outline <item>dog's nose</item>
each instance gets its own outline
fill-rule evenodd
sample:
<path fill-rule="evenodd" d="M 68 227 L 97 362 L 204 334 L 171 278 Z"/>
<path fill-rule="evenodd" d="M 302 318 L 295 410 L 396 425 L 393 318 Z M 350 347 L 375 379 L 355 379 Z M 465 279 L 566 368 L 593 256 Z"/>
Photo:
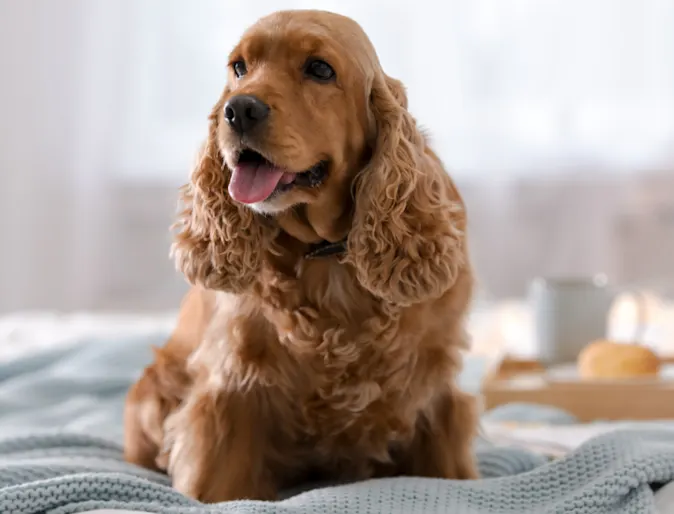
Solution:
<path fill-rule="evenodd" d="M 224 109 L 225 119 L 234 130 L 240 134 L 250 131 L 267 118 L 270 110 L 269 106 L 256 97 L 251 95 L 240 95 L 230 98 L 226 103 Z"/>

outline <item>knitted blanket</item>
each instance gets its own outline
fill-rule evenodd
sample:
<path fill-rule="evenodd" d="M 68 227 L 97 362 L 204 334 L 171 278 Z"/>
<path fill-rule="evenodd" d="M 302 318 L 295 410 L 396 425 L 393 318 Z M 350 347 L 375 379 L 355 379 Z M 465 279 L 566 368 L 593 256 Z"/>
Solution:
<path fill-rule="evenodd" d="M 194 514 L 201 513 L 284 514 L 334 513 L 395 514 L 399 513 L 518 514 L 568 513 L 573 514 L 644 514 L 654 512 L 654 496 L 650 485 L 664 483 L 674 479 L 674 432 L 667 430 L 644 430 L 640 431 L 619 431 L 596 438 L 566 457 L 550 463 L 544 463 L 540 457 L 513 449 L 486 448 L 480 451 L 481 472 L 488 478 L 475 481 L 456 481 L 414 478 L 383 479 L 310 490 L 278 502 L 239 501 L 207 506 L 186 498 L 171 489 L 165 477 L 123 463 L 120 449 L 115 444 L 86 436 L 60 435 L 18 438 L 0 443 L 0 512 L 28 514 L 41 513 L 66 514 L 101 508 L 120 508 L 156 513 Z"/>
<path fill-rule="evenodd" d="M 674 480 L 674 429 L 657 427 L 624 430 L 598 437 L 563 458 L 550 462 L 542 456 L 512 448 L 495 447 L 481 440 L 477 448 L 482 480 L 467 482 L 413 478 L 386 479 L 326 487 L 316 487 L 272 503 L 246 501 L 210 506 L 202 505 L 171 490 L 166 477 L 124 463 L 121 455 L 122 407 L 127 388 L 151 357 L 150 344 L 162 344 L 168 327 L 141 326 L 132 334 L 111 333 L 93 338 L 89 328 L 79 336 L 48 342 L 54 331 L 50 325 L 37 335 L 38 324 L 31 322 L 28 331 L 0 324 L 0 331 L 8 334 L 0 344 L 0 435 L 5 439 L 0 442 L 0 513 L 74 513 L 100 508 L 118 508 L 170 514 L 229 513 L 258 514 L 351 513 L 390 514 L 403 513 L 500 514 L 585 513 L 649 514 L 654 508 L 652 486 Z M 109 326 L 116 331 L 120 324 L 117 320 Z M 56 430 L 40 434 L 35 431 L 47 428 Z M 39 341 L 41 347 L 24 350 Z M 9 357 L 5 348 L 17 350 Z M 533 420 L 531 410 L 525 417 Z"/>

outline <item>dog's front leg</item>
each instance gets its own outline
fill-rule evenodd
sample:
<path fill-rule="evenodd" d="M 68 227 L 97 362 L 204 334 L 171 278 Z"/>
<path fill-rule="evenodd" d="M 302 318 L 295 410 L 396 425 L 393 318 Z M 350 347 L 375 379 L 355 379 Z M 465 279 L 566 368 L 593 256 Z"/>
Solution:
<path fill-rule="evenodd" d="M 166 428 L 169 457 L 169 471 L 176 489 L 187 496 L 209 503 L 240 499 L 273 500 L 277 495 L 277 486 L 267 462 L 269 436 L 264 433 L 264 427 L 268 425 L 260 416 L 260 400 L 254 392 L 216 391 L 203 386 L 197 386 L 178 410 L 167 419 Z"/>
<path fill-rule="evenodd" d="M 401 466 L 401 474 L 407 475 L 451 479 L 474 479 L 479 477 L 477 466 L 473 449 L 473 441 L 477 431 L 478 417 L 474 398 L 458 390 L 453 390 L 438 398 L 432 410 L 425 419 L 421 420 L 413 441 Z"/>

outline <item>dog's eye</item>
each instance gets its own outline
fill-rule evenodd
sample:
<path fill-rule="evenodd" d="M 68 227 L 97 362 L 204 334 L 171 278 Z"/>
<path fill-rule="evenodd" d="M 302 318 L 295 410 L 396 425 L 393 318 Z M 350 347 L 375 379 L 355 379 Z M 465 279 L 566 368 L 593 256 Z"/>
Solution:
<path fill-rule="evenodd" d="M 311 78 L 324 82 L 330 81 L 335 77 L 335 73 L 332 67 L 326 62 L 321 60 L 315 59 L 308 62 L 305 67 L 305 74 Z"/>
<path fill-rule="evenodd" d="M 232 67 L 237 77 L 239 78 L 245 75 L 247 71 L 246 63 L 242 60 L 238 60 L 232 64 Z"/>

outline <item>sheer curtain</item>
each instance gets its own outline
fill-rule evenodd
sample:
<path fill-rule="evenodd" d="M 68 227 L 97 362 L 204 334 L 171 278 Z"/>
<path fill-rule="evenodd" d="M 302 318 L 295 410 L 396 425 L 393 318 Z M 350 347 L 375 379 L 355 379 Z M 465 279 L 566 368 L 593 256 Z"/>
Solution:
<path fill-rule="evenodd" d="M 132 53 L 125 35 L 125 25 L 134 15 L 128 8 L 131 2 L 26 0 L 18 2 L 2 0 L 0 6 L 0 217 L 0 310 L 34 307 L 87 305 L 91 300 L 99 278 L 106 271 L 100 269 L 102 242 L 106 236 L 104 222 L 109 212 L 107 188 L 118 172 L 114 157 L 120 147 L 131 84 L 126 58 Z"/>
<path fill-rule="evenodd" d="M 393 0 L 197 0 L 0 0 L 0 113 L 0 248 L 0 310 L 53 306 L 68 308 L 94 306 L 113 269 L 144 266 L 150 271 L 154 257 L 118 263 L 112 250 L 129 245 L 118 222 L 126 211 L 127 188 L 148 184 L 147 210 L 152 210 L 152 191 L 184 182 L 193 154 L 206 130 L 205 117 L 224 84 L 226 55 L 245 28 L 262 15 L 281 8 L 320 8 L 342 13 L 358 19 L 373 40 L 387 72 L 407 83 L 412 111 L 431 134 L 441 156 L 459 179 L 497 185 L 522 175 L 543 177 L 580 170 L 595 173 L 633 173 L 653 169 L 673 169 L 674 153 L 674 2 L 667 0 Z M 509 197 L 509 189 L 496 189 L 480 201 Z"/>

